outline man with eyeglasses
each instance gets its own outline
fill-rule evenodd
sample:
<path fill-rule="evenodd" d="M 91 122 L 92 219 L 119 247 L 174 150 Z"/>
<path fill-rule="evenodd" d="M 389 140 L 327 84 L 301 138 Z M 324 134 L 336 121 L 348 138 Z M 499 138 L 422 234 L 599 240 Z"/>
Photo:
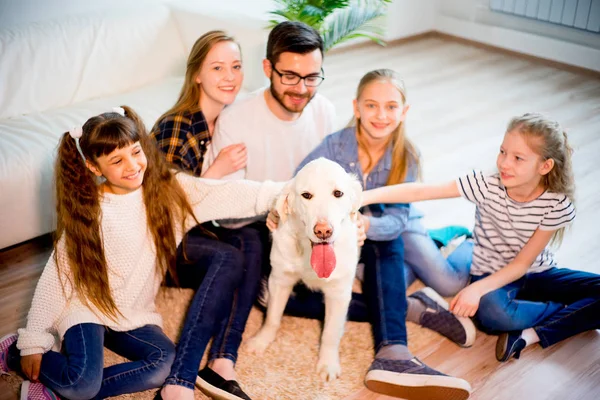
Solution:
<path fill-rule="evenodd" d="M 263 61 L 263 69 L 270 82 L 269 87 L 258 90 L 242 100 L 226 108 L 218 118 L 211 144 L 203 167 L 207 168 L 214 160 L 219 151 L 229 145 L 240 143 L 245 143 L 247 151 L 247 164 L 236 171 L 223 179 L 248 179 L 260 181 L 267 180 L 283 181 L 291 179 L 297 166 L 326 136 L 334 131 L 335 110 L 331 102 L 317 93 L 318 86 L 324 81 L 323 60 L 323 41 L 318 32 L 304 23 L 287 21 L 279 24 L 270 32 L 267 45 L 266 57 Z"/>
<path fill-rule="evenodd" d="M 253 93 L 249 98 L 228 107 L 219 116 L 207 162 L 202 165 L 208 167 L 220 150 L 226 146 L 243 142 L 247 148 L 247 165 L 223 179 L 240 179 L 285 181 L 290 179 L 299 163 L 329 134 L 333 132 L 335 112 L 332 104 L 317 93 L 317 87 L 324 81 L 323 63 L 323 43 L 319 34 L 313 29 L 299 22 L 284 22 L 277 25 L 270 33 L 267 46 L 267 56 L 263 63 L 264 72 L 270 80 L 270 86 Z M 461 379 L 450 377 L 428 367 L 413 356 L 402 342 L 402 333 L 396 337 L 386 334 L 386 340 L 377 351 L 376 357 L 369 370 L 383 376 L 379 390 L 385 394 L 416 399 L 445 398 L 449 388 L 461 388 L 467 383 Z M 285 310 L 288 314 L 313 318 L 322 318 L 317 315 L 322 307 L 316 309 L 313 302 L 305 302 L 307 288 L 297 285 Z M 263 222 L 254 223 L 246 227 L 256 229 L 264 246 L 262 257 L 266 273 L 269 268 L 269 234 Z M 383 318 L 375 318 L 373 323 L 380 323 L 380 331 L 399 322 L 395 318 L 404 317 L 403 311 Z M 356 320 L 367 320 L 366 306 L 362 300 L 354 304 Z M 424 302 L 421 314 L 437 313 L 442 307 L 436 303 L 432 304 Z M 406 296 L 405 289 L 403 285 L 395 290 L 387 289 L 388 301 L 394 301 L 395 295 Z M 265 307 L 268 294 L 266 275 L 262 280 L 263 290 L 258 302 Z M 253 221 L 245 221 L 229 226 L 240 227 Z M 372 301 L 379 301 L 377 293 L 373 293 Z M 459 393 L 468 397 L 467 388 Z"/>
<path fill-rule="evenodd" d="M 323 62 L 323 40 L 316 30 L 300 22 L 282 22 L 271 31 L 268 39 L 266 57 L 262 64 L 265 74 L 270 81 L 270 85 L 251 94 L 246 98 L 225 108 L 218 117 L 213 136 L 203 164 L 203 171 L 212 164 L 221 150 L 230 145 L 245 143 L 248 161 L 236 171 L 222 179 L 240 179 L 284 181 L 291 179 L 298 165 L 326 136 L 334 131 L 335 110 L 332 103 L 317 93 L 317 89 L 324 79 Z M 263 247 L 259 255 L 253 248 L 243 248 L 244 256 L 256 260 L 256 266 L 263 266 L 263 281 L 266 286 L 269 269 L 270 237 L 263 217 L 238 221 L 220 221 L 221 225 L 230 228 L 244 229 L 246 237 L 255 236 Z M 244 291 L 236 293 L 240 304 L 240 296 L 247 300 L 242 304 L 251 304 L 257 296 L 261 280 L 258 276 L 250 294 L 250 285 L 244 285 Z M 196 383 L 203 389 L 217 387 L 222 380 L 203 373 Z M 233 317 L 237 320 L 248 317 L 250 309 L 238 309 Z M 224 329 L 238 329 L 228 321 L 224 321 Z M 227 399 L 247 399 L 242 396 L 232 395 Z M 246 279 L 254 275 L 246 274 Z"/>

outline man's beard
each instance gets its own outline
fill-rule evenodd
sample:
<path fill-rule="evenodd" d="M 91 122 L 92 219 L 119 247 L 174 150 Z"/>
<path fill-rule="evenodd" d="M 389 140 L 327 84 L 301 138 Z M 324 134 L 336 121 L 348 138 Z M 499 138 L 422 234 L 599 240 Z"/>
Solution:
<path fill-rule="evenodd" d="M 285 110 L 291 113 L 301 113 L 303 110 L 310 102 L 316 93 L 316 91 L 311 98 L 311 93 L 308 92 L 304 94 L 300 95 L 296 94 L 292 92 L 288 92 L 286 91 L 281 95 L 275 91 L 272 80 L 271 82 L 270 90 L 273 97 Z M 297 106 L 302 108 L 292 108 L 288 106 L 284 103 L 284 95 L 299 98 L 297 97 L 309 99 L 305 104 Z"/>

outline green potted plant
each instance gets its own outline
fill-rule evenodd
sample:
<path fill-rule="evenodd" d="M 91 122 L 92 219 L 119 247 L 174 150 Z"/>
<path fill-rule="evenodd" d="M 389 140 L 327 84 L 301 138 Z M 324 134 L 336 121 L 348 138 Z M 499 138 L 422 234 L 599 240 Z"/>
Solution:
<path fill-rule="evenodd" d="M 275 0 L 278 5 L 277 9 L 269 13 L 273 17 L 269 22 L 271 27 L 285 20 L 304 22 L 319 31 L 323 38 L 326 51 L 343 42 L 357 38 L 368 38 L 381 45 L 385 44 L 383 40 L 383 29 L 378 25 L 373 23 L 373 20 L 385 14 L 388 5 L 392 0 Z"/>

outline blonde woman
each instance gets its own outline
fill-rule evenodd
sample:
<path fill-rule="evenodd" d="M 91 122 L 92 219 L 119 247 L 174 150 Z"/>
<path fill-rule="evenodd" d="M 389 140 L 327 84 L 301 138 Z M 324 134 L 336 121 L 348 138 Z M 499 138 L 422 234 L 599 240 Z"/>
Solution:
<path fill-rule="evenodd" d="M 235 364 L 244 329 L 257 291 L 261 265 L 262 247 L 258 231 L 246 227 L 233 230 L 216 227 L 210 222 L 197 227 L 188 233 L 178 251 L 178 272 L 181 286 L 204 292 L 210 289 L 211 282 L 206 278 L 206 269 L 217 264 L 222 264 L 238 272 L 242 276 L 231 293 L 233 304 L 228 308 L 226 318 L 221 321 L 215 331 L 209 357 L 208 365 L 196 376 L 204 350 L 196 339 L 199 330 L 209 329 L 199 325 L 201 309 L 191 307 L 178 345 L 178 356 L 175 360 L 173 370 L 163 394 L 167 397 L 170 392 L 176 390 L 173 398 L 182 398 L 178 392 L 183 388 L 187 389 L 185 396 L 193 396 L 194 382 L 209 396 L 232 399 L 249 399 L 236 382 Z M 188 59 L 185 80 L 178 100 L 175 105 L 158 119 L 151 134 L 170 164 L 198 177 L 219 179 L 244 167 L 247 159 L 246 148 L 243 143 L 231 145 L 221 150 L 209 168 L 202 174 L 202 167 L 207 149 L 211 141 L 215 125 L 221 111 L 235 100 L 243 82 L 243 73 L 240 47 L 233 38 L 221 31 L 210 31 L 199 38 L 193 46 Z"/>
<path fill-rule="evenodd" d="M 470 285 L 460 291 L 452 300 L 449 308 L 454 314 L 474 318 L 486 332 L 499 334 L 496 349 L 496 359 L 501 362 L 520 357 L 523 348 L 537 343 L 545 348 L 581 332 L 600 328 L 600 275 L 558 267 L 550 248 L 552 242 L 559 244 L 566 228 L 574 221 L 576 213 L 573 201 L 575 188 L 571 157 L 572 150 L 568 142 L 567 135 L 558 123 L 540 114 L 529 113 L 513 118 L 509 123 L 497 157 L 497 172 L 492 174 L 473 171 L 450 182 L 439 184 L 416 184 L 394 185 L 365 192 L 365 202 L 401 202 L 460 197 L 475 203 L 477 216 L 474 232 L 475 241 Z"/>

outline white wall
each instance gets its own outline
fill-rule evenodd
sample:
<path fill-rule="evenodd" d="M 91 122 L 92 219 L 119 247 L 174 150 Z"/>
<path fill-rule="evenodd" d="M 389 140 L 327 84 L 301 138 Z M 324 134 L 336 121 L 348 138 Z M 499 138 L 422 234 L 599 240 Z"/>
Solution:
<path fill-rule="evenodd" d="M 392 40 L 423 33 L 434 29 L 436 10 L 438 6 L 438 0 L 394 0 L 388 7 L 388 11 L 386 17 L 386 40 Z"/>
<path fill-rule="evenodd" d="M 4 27 L 29 22 L 60 18 L 67 15 L 75 15 L 99 9 L 115 8 L 142 3 L 167 2 L 180 2 L 185 0 L 0 0 L 0 27 Z M 388 13 L 383 20 L 386 30 L 385 39 L 392 40 L 417 34 L 433 29 L 438 0 L 396 0 L 388 6 Z M 198 7 L 205 7 L 208 12 L 218 12 L 229 11 L 257 19 L 268 21 L 269 17 L 268 12 L 277 6 L 274 0 L 186 0 Z"/>
<path fill-rule="evenodd" d="M 389 41 L 429 31 L 434 30 L 539 57 L 600 71 L 600 35 L 557 25 L 489 11 L 489 0 L 394 0 L 388 7 L 388 14 L 381 20 L 386 29 L 385 39 Z M 217 13 L 230 12 L 266 22 L 269 18 L 268 11 L 276 7 L 275 0 L 62 0 L 0 0 L 0 27 L 26 22 L 58 18 L 62 16 L 87 12 L 94 9 L 123 7 L 133 3 L 150 2 L 190 2 L 199 7 L 205 7 L 209 13 Z"/>
<path fill-rule="evenodd" d="M 441 32 L 519 52 L 543 58 L 594 70 L 600 72 L 600 35 L 594 33 L 550 23 L 494 12 L 489 9 L 489 0 L 447 0 L 439 2 L 434 24 L 435 29 Z"/>
<path fill-rule="evenodd" d="M 0 0 L 0 27 L 6 27 L 22 23 L 54 19 L 70 15 L 75 15 L 101 9 L 115 8 L 146 3 L 162 3 L 185 2 L 192 3 L 196 7 L 205 7 L 208 13 L 234 12 L 256 19 L 268 20 L 267 12 L 274 7 L 274 0 L 153 0 Z"/>

